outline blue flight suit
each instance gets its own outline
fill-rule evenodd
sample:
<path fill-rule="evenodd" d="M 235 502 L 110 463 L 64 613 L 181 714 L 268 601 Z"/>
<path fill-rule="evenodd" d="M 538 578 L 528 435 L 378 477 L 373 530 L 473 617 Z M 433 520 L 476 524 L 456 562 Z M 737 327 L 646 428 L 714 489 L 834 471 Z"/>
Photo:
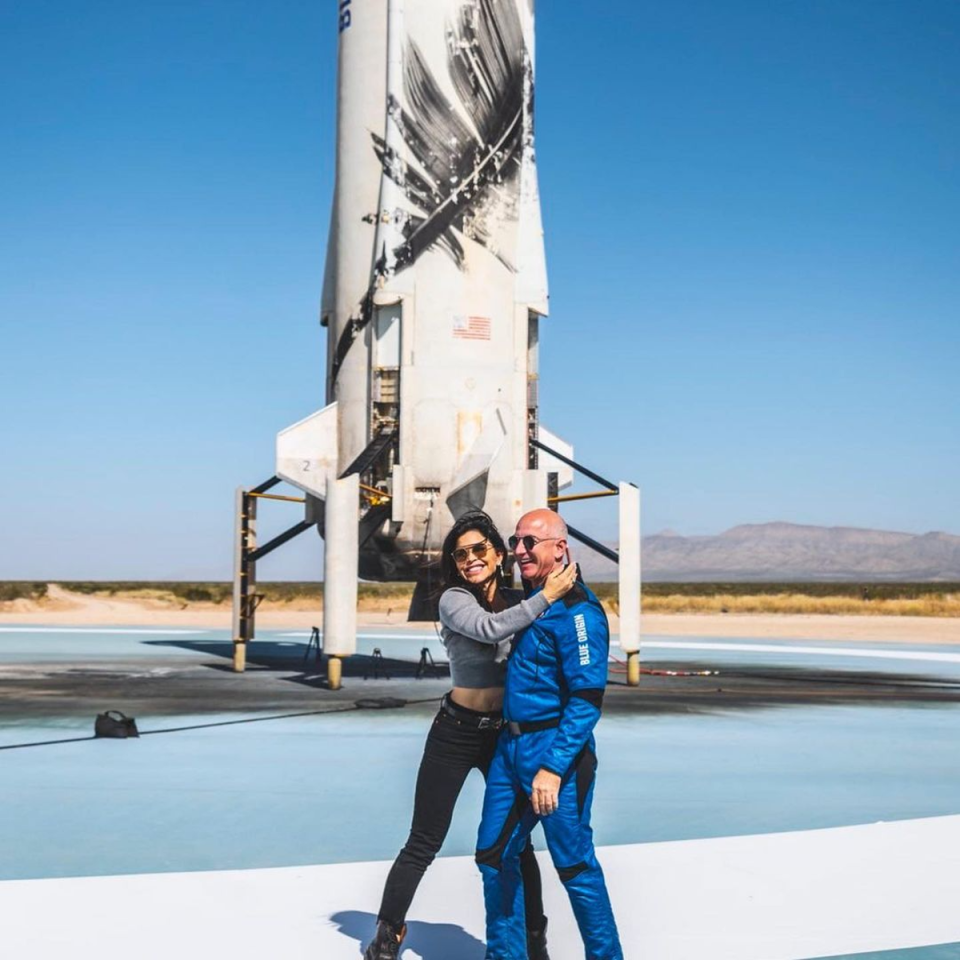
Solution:
<path fill-rule="evenodd" d="M 561 601 L 555 603 L 529 627 L 516 635 L 507 668 L 503 715 L 506 723 L 488 774 L 476 857 L 483 879 L 487 918 L 487 960 L 526 960 L 526 933 L 519 856 L 534 825 L 541 821 L 554 865 L 568 893 L 589 960 L 622 960 L 623 956 L 603 874 L 594 852 L 590 816 L 597 762 L 592 730 L 599 718 L 607 677 L 609 631 L 606 616 L 596 596 L 580 582 Z M 540 819 L 534 814 L 530 799 L 533 778 L 542 767 L 562 777 L 557 811 Z"/>

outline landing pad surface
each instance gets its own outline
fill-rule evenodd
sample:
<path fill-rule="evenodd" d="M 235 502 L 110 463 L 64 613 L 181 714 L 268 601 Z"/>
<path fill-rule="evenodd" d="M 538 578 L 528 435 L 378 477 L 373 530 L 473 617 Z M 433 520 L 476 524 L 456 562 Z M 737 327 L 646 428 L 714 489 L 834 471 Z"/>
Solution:
<path fill-rule="evenodd" d="M 267 632 L 250 650 L 250 672 L 239 677 L 229 670 L 230 640 L 219 630 L 6 628 L 0 634 L 0 909 L 4 916 L 4 955 L 31 960 L 56 956 L 204 957 L 214 954 L 358 959 L 371 930 L 384 875 L 407 832 L 416 768 L 430 716 L 448 685 L 441 647 L 430 632 L 366 631 L 340 692 L 329 692 L 300 632 Z M 598 740 L 601 759 L 593 822 L 630 958 L 945 960 L 960 957 L 955 912 L 960 842 L 960 651 L 956 646 L 702 639 L 648 638 L 640 691 L 621 686 L 615 661 Z M 476 774 L 468 780 L 442 855 L 415 900 L 405 960 L 478 960 L 484 955 L 479 879 L 471 859 L 483 786 Z M 581 956 L 563 890 L 547 861 L 543 863 L 554 960 Z M 136 715 L 144 736 L 136 741 L 91 740 L 93 714 L 111 706 Z M 356 700 L 389 696 L 408 703 L 401 710 L 356 710 Z M 440 665 L 439 676 L 415 679 L 416 660 L 425 645 Z M 363 679 L 376 646 L 392 676 Z"/>

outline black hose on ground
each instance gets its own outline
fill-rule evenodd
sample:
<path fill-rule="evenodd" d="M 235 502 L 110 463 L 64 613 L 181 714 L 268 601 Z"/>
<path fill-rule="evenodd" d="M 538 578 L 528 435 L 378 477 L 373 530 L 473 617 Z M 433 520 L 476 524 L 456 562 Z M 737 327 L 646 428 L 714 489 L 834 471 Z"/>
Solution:
<path fill-rule="evenodd" d="M 139 737 L 201 729 L 320 715 L 353 712 L 360 710 L 375 710 L 396 709 L 411 705 L 439 701 L 436 697 L 411 700 L 389 697 L 364 698 L 347 705 L 320 710 L 247 718 L 141 731 Z M 87 741 L 98 739 L 113 739 L 92 736 L 4 745 L 0 745 L 0 751 Z"/>

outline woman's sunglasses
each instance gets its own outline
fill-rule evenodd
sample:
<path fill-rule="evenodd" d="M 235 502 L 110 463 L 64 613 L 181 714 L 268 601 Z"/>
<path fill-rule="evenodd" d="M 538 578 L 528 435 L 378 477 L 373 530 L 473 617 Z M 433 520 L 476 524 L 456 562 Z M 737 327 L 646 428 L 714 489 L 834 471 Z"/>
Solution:
<path fill-rule="evenodd" d="M 454 550 L 451 555 L 457 564 L 464 563 L 469 557 L 482 558 L 487 554 L 491 547 L 489 541 L 485 540 L 470 545 L 466 547 L 460 547 Z"/>
<path fill-rule="evenodd" d="M 558 537 L 548 538 L 538 538 L 532 535 L 527 535 L 520 537 L 514 535 L 509 537 L 508 541 L 508 545 L 511 551 L 515 551 L 518 545 L 522 543 L 527 551 L 532 551 L 537 544 L 541 542 L 552 541 L 562 539 Z"/>

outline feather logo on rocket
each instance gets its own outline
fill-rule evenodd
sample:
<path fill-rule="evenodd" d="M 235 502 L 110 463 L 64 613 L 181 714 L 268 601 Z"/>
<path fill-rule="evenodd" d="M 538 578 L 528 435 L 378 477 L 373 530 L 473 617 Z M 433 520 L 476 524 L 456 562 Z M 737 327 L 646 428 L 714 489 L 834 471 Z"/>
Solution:
<path fill-rule="evenodd" d="M 387 109 L 412 157 L 405 161 L 377 133 L 371 136 L 384 173 L 400 187 L 415 211 L 403 217 L 404 243 L 393 251 L 397 271 L 411 264 L 427 249 L 436 245 L 445 251 L 462 271 L 465 251 L 459 236 L 466 236 L 490 250 L 513 273 L 516 267 L 498 246 L 491 207 L 507 219 L 517 219 L 509 196 L 517 191 L 523 145 L 524 98 L 532 96 L 532 66 L 514 4 L 467 3 L 461 7 L 455 25 L 448 30 L 447 67 L 459 103 L 450 102 L 418 45 L 410 39 L 405 46 L 403 78 L 407 109 L 390 97 Z"/>

